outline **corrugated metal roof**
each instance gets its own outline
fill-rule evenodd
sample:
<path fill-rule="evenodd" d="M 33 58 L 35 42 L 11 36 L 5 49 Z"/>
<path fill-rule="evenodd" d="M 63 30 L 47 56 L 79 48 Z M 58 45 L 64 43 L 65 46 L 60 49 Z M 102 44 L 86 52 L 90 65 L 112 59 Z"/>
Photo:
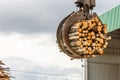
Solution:
<path fill-rule="evenodd" d="M 107 28 L 109 32 L 113 31 L 120 28 L 120 5 L 119 5 L 114 8 L 103 14 L 99 16 L 103 23 L 107 24 L 109 26 Z"/>

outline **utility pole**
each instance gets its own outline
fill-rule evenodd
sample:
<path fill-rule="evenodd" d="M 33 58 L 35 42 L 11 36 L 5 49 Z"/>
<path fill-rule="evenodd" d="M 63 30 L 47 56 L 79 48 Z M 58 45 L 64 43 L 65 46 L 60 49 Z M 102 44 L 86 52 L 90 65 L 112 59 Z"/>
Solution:
<path fill-rule="evenodd" d="M 88 74 L 87 76 L 88 72 L 88 67 L 87 62 L 87 58 L 83 59 L 82 60 L 82 65 L 83 71 L 82 80 L 88 80 Z"/>

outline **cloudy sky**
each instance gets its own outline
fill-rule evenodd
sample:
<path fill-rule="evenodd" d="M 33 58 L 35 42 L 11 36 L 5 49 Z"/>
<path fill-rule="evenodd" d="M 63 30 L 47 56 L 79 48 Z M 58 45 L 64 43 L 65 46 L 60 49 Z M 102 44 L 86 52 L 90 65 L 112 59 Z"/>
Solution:
<path fill-rule="evenodd" d="M 56 41 L 56 37 L 55 36 L 57 27 L 60 21 L 66 16 L 73 11 L 76 10 L 74 3 L 73 5 L 73 0 L 22 0 L 0 0 L 0 58 L 5 62 L 7 66 L 11 68 L 11 75 L 16 77 L 17 78 L 11 80 L 79 80 L 77 79 L 82 80 L 82 75 L 83 69 L 80 64 L 82 64 L 80 60 L 75 60 L 71 61 L 69 57 L 62 53 L 60 53 L 55 42 Z M 96 8 L 94 8 L 94 11 L 98 13 L 98 15 L 100 15 L 105 12 L 120 4 L 120 0 L 96 0 Z"/>

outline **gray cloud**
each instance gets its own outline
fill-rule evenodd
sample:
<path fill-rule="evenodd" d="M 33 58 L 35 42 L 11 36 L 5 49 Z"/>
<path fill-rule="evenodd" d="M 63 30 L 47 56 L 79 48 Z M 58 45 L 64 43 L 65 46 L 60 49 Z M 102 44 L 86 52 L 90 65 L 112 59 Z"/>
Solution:
<path fill-rule="evenodd" d="M 75 6 L 73 2 L 73 0 L 51 0 L 53 1 L 45 0 L 9 0 L 1 0 L 0 3 L 0 32 L 16 32 L 25 33 L 47 32 L 55 32 L 58 25 L 61 20 L 70 13 L 74 10 L 75 10 Z M 109 2 L 108 2 L 104 0 L 97 0 L 97 7 L 95 9 L 96 12 L 101 13 L 101 12 L 118 4 L 118 0 L 109 0 Z"/>
<path fill-rule="evenodd" d="M 9 32 L 7 31 L 14 32 L 42 32 L 55 31 L 56 28 L 59 22 L 62 18 L 62 17 L 65 13 L 66 15 L 71 11 L 66 9 L 70 9 L 71 5 L 71 2 L 68 0 L 67 0 L 63 2 L 64 1 L 60 1 L 52 0 L 53 1 L 45 0 L 17 0 L 19 1 L 11 0 L 13 1 L 4 2 L 0 1 L 1 2 L 0 4 L 6 3 L 7 4 L 3 6 L 2 4 L 0 7 L 1 7 L 0 12 L 0 31 L 6 32 L 5 31 Z M 66 3 L 68 4 L 65 4 Z M 60 18 L 61 16 L 61 19 Z"/>

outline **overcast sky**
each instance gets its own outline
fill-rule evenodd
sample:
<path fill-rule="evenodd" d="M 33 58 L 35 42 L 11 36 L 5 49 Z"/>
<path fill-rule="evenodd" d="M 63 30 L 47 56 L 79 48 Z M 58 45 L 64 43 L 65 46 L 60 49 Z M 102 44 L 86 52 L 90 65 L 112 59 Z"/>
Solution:
<path fill-rule="evenodd" d="M 59 52 L 56 42 L 55 34 L 56 32 L 57 27 L 60 21 L 66 16 L 71 13 L 71 12 L 76 10 L 75 4 L 74 4 L 73 0 L 23 0 L 0 0 L 0 54 L 1 58 L 6 64 L 6 66 L 10 67 L 12 75 L 16 77 L 16 79 L 11 79 L 14 80 L 63 80 L 67 79 L 72 80 L 81 80 L 82 78 L 82 72 L 81 61 L 79 60 L 75 60 L 71 61 L 69 57 L 64 54 Z M 97 0 L 96 4 L 96 8 L 94 8 L 94 11 L 99 15 L 100 15 L 105 12 L 120 4 L 120 0 Z M 60 75 L 64 75 L 66 76 L 45 75 L 25 73 L 19 72 L 21 71 L 34 72 L 43 73 L 56 74 Z M 71 75 L 75 77 L 70 77 Z"/>
<path fill-rule="evenodd" d="M 58 24 L 62 18 L 63 18 L 69 14 L 73 11 L 76 10 L 75 4 L 72 2 L 75 0 L 50 0 L 52 1 L 46 0 L 0 0 L 0 31 L 3 32 L 15 32 L 26 33 L 30 33 L 35 32 L 33 33 L 42 32 L 55 32 L 56 29 Z M 99 14 L 100 14 L 112 8 L 120 3 L 120 0 L 96 0 L 96 6 L 95 11 Z"/>

